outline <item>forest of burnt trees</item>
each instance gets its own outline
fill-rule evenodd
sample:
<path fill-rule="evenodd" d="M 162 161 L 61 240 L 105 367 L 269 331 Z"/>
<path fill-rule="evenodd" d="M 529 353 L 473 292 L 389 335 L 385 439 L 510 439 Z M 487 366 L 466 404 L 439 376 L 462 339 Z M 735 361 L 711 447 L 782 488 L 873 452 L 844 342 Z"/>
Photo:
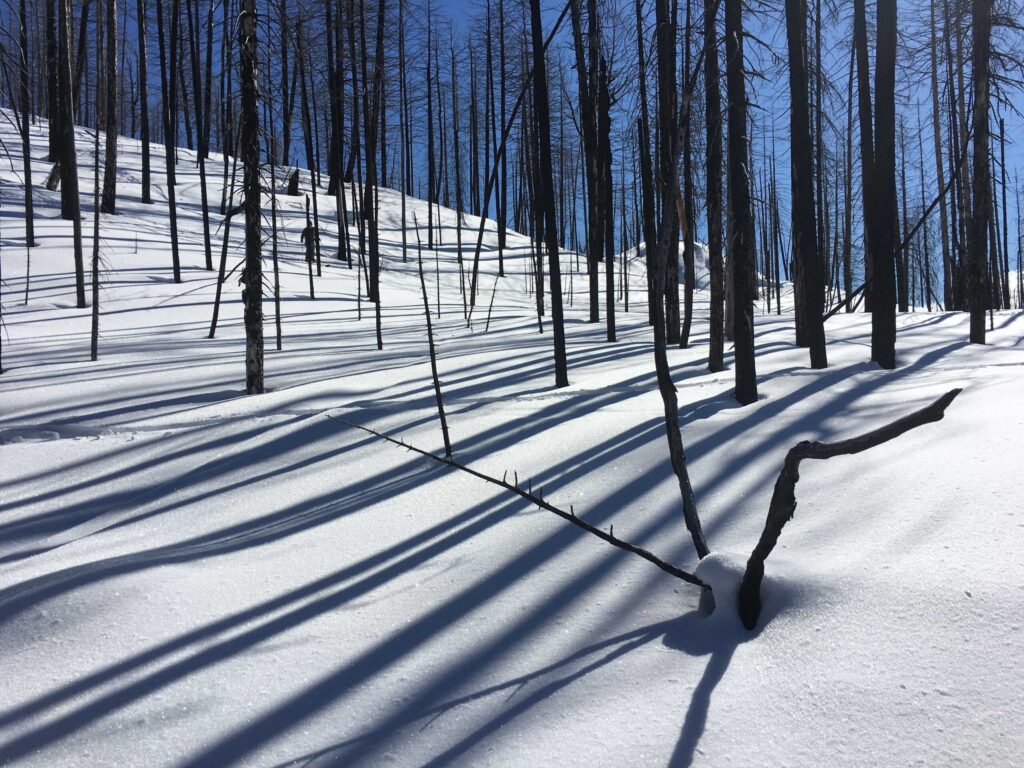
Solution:
<path fill-rule="evenodd" d="M 305 197 L 304 244 L 311 300 L 326 259 L 355 277 L 359 318 L 365 301 L 373 308 L 376 349 L 385 348 L 383 285 L 389 278 L 382 239 L 380 187 L 400 192 L 400 259 L 416 259 L 445 458 L 418 451 L 489 481 L 709 592 L 708 583 L 546 501 L 543 495 L 456 463 L 448 432 L 422 254 L 454 241 L 464 319 L 487 300 L 480 267 L 485 228 L 494 222 L 497 281 L 505 276 L 508 232 L 527 236 L 531 245 L 526 291 L 552 332 L 554 387 L 571 382 L 565 316 L 576 275 L 586 284 L 585 317 L 614 345 L 619 306 L 628 311 L 630 263 L 646 277 L 645 304 L 672 471 L 679 489 L 683 517 L 699 559 L 710 554 L 686 461 L 668 348 L 691 348 L 707 335 L 707 370 L 733 369 L 735 401 L 742 407 L 758 402 L 755 314 L 784 314 L 812 369 L 828 368 L 827 321 L 840 312 L 870 315 L 870 359 L 884 370 L 898 368 L 898 314 L 923 310 L 969 313 L 969 342 L 984 345 L 996 310 L 1023 309 L 1024 195 L 1016 169 L 1022 154 L 1007 126 L 1021 123 L 1024 35 L 1019 0 L 956 0 L 746 3 L 741 0 L 568 0 L 563 7 L 505 0 L 439 8 L 406 0 L 308 0 L 261 3 L 256 0 L 19 0 L 9 4 L 0 62 L 4 108 L 22 141 L 26 251 L 34 246 L 34 187 L 59 192 L 61 218 L 70 222 L 76 305 L 91 310 L 91 358 L 97 360 L 100 317 L 100 216 L 119 215 L 118 134 L 140 140 L 142 203 L 167 216 L 173 282 L 182 283 L 185 269 L 206 269 L 217 286 L 209 337 L 216 336 L 231 236 L 245 244 L 241 268 L 246 394 L 264 393 L 265 299 L 272 300 L 277 349 L 281 349 L 278 195 Z M 764 562 L 793 513 L 800 461 L 858 453 L 941 418 L 960 388 L 906 417 L 848 440 L 796 444 L 786 456 L 759 542 L 749 558 L 739 591 L 739 613 L 748 630 L 757 626 Z M 202 264 L 183 263 L 176 194 L 182 148 L 196 159 L 202 223 Z M 76 126 L 84 126 L 93 141 L 92 191 L 81 189 Z M 46 158 L 30 148 L 30 128 L 39 117 L 48 118 Z M 706 260 L 708 312 L 696 313 L 698 255 Z M 406 211 L 407 197 L 426 201 L 426 221 Z M 334 198 L 336 216 L 320 216 L 319 195 Z M 91 211 L 92 238 L 83 230 L 83 197 Z M 442 208 L 456 211 L 455 226 L 442 226 Z M 329 232 L 338 248 L 322 247 Z"/>
<path fill-rule="evenodd" d="M 1012 227 L 1007 199 L 1020 200 L 1017 172 L 1007 167 L 1005 123 L 1021 75 L 1013 3 L 934 1 L 898 9 L 896 1 L 843 6 L 787 0 L 782 10 L 730 2 L 626 4 L 576 0 L 556 12 L 505 0 L 489 3 L 458 32 L 437 10 L 402 1 L 244 4 L 173 0 L 19 2 L 4 51 L 4 99 L 15 109 L 24 140 L 33 115 L 50 116 L 50 168 L 34 169 L 25 151 L 25 177 L 60 186 L 63 217 L 81 222 L 73 123 L 106 130 L 101 211 L 116 213 L 116 133 L 142 138 L 144 200 L 151 201 L 149 142 L 166 144 L 167 197 L 176 279 L 180 279 L 174 188 L 175 146 L 197 150 L 201 178 L 218 171 L 205 163 L 211 148 L 224 152 L 223 176 L 238 172 L 227 157 L 242 157 L 250 292 L 260 285 L 259 163 L 305 166 L 331 194 L 346 184 L 359 185 L 359 260 L 367 263 L 366 298 L 377 303 L 380 268 L 373 190 L 380 184 L 498 222 L 500 264 L 506 226 L 536 240 L 536 292 L 542 312 L 546 252 L 556 330 L 561 328 L 558 248 L 585 255 L 591 322 L 600 322 L 599 275 L 604 270 L 608 341 L 615 340 L 615 254 L 644 243 L 650 290 L 664 300 L 649 303 L 650 321 L 664 328 L 663 344 L 690 344 L 695 241 L 704 234 L 711 277 L 709 369 L 722 368 L 723 336 L 735 345 L 738 400 L 756 399 L 751 317 L 761 275 L 767 311 L 781 311 L 780 281 L 794 282 L 796 343 L 809 348 L 812 367 L 827 366 L 823 317 L 830 306 L 873 313 L 872 358 L 885 368 L 895 366 L 895 313 L 914 307 L 972 311 L 971 341 L 984 342 L 986 310 L 1020 304 L 1020 216 Z M 769 74 L 753 65 L 749 47 L 765 43 L 743 29 L 784 22 L 786 50 L 768 58 L 788 78 L 788 88 L 764 100 L 755 93 Z M 203 181 L 206 269 L 213 269 L 210 217 L 230 216 L 229 200 L 208 201 Z M 75 223 L 74 250 L 79 306 L 86 306 L 82 227 Z M 830 72 L 822 53 L 825 35 L 832 52 L 849 50 L 847 72 Z M 764 111 L 789 109 L 789 137 L 778 137 Z M 899 25 L 915 25 L 918 47 L 900 46 Z M 791 177 L 781 179 L 775 156 L 790 155 Z M 260 297 L 251 297 L 253 335 L 259 330 Z M 564 351 L 556 355 L 557 383 L 566 383 Z M 684 276 L 670 254 L 682 238 Z M 26 193 L 27 237 L 32 240 L 32 200 Z M 474 305 L 479 285 L 473 268 L 469 302 Z M 159 88 L 150 88 L 150 71 L 159 71 Z"/>
<path fill-rule="evenodd" d="M 320 259 L 320 230 L 339 232 L 337 257 L 366 275 L 360 289 L 376 308 L 378 348 L 382 340 L 377 186 L 497 221 L 500 275 L 507 229 L 530 235 L 534 243 L 533 282 L 538 314 L 550 313 L 554 330 L 556 386 L 567 384 L 560 252 L 588 276 L 589 321 L 606 325 L 608 342 L 616 340 L 616 303 L 629 253 L 643 253 L 659 374 L 669 420 L 673 418 L 664 348 L 692 343 L 696 244 L 706 242 L 710 289 L 708 369 L 721 370 L 727 341 L 733 349 L 737 401 L 757 400 L 753 306 L 782 313 L 782 284 L 792 282 L 796 344 L 808 349 L 812 368 L 827 367 L 825 322 L 835 311 L 871 313 L 871 359 L 886 369 L 897 365 L 896 314 L 917 309 L 971 312 L 970 341 L 984 344 L 989 311 L 1022 306 L 1020 185 L 1005 121 L 1021 117 L 1015 103 L 1022 77 L 1020 8 L 1015 0 L 964 0 L 744 3 L 740 0 L 569 1 L 563 8 L 506 0 L 447 7 L 402 0 L 273 0 L 19 0 L 6 6 L 2 94 L 23 138 L 27 246 L 33 243 L 32 184 L 61 190 L 61 215 L 74 224 L 73 254 L 79 307 L 86 307 L 86 259 L 73 125 L 106 131 L 102 167 L 94 169 L 103 214 L 117 214 L 117 133 L 142 140 L 142 201 L 168 207 L 174 280 L 181 281 L 175 190 L 177 147 L 196 151 L 202 192 L 205 269 L 215 270 L 215 233 L 244 218 L 247 390 L 262 392 L 264 260 L 276 216 L 267 217 L 266 167 L 298 188 L 297 167 L 311 169 L 313 186 L 337 199 L 337 221 L 320 220 L 310 232 Z M 480 232 L 457 227 L 469 308 L 478 303 Z M 35 116 L 49 117 L 49 163 L 34 168 L 27 135 Z M 428 248 L 444 236 L 431 206 L 425 229 Z M 152 163 L 163 163 L 169 183 L 155 196 L 151 183 Z M 209 200 L 209 175 L 220 173 L 229 192 Z M 210 151 L 224 153 L 220 168 L 210 161 Z"/>

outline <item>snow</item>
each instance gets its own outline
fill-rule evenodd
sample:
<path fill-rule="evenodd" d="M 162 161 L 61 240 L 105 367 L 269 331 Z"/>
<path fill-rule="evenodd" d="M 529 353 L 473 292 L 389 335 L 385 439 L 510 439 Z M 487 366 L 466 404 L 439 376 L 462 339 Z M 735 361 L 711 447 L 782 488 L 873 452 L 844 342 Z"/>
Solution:
<path fill-rule="evenodd" d="M 88 361 L 89 312 L 73 308 L 69 224 L 57 218 L 57 195 L 36 187 L 40 246 L 31 251 L 32 286 L 25 305 L 19 143 L 9 122 L 0 122 L 11 165 L 1 165 L 4 368 L 0 388 L 0 764 L 23 766 L 339 765 L 592 766 L 1010 766 L 1020 763 L 1024 709 L 1024 516 L 1019 487 L 1024 400 L 1024 316 L 996 312 L 989 347 L 968 346 L 965 315 L 915 313 L 899 317 L 899 368 L 887 373 L 868 363 L 870 319 L 841 313 L 828 322 L 830 369 L 816 372 L 792 342 L 791 317 L 757 314 L 759 403 L 741 408 L 731 398 L 731 372 L 706 374 L 706 294 L 698 290 L 692 349 L 670 351 L 690 469 L 712 555 L 698 566 L 718 596 L 711 616 L 699 610 L 699 591 L 498 489 L 372 437 L 344 421 L 399 435 L 416 446 L 440 452 L 415 260 L 402 263 L 398 194 L 382 189 L 384 347 L 377 351 L 369 304 L 357 320 L 356 274 L 334 260 L 333 198 L 321 194 L 325 270 L 310 301 L 301 245 L 302 198 L 285 198 L 282 274 L 283 351 L 273 350 L 272 301 L 265 301 L 268 395 L 245 397 L 240 289 L 229 279 L 217 338 L 206 339 L 215 282 L 203 265 L 197 170 L 186 150 L 179 166 L 184 283 L 172 282 L 161 156 L 154 147 L 155 205 L 140 204 L 138 143 L 120 141 L 118 216 L 103 217 L 100 360 Z M 690 570 L 696 567 L 668 457 L 642 296 L 646 277 L 634 262 L 628 314 L 618 304 L 619 343 L 605 344 L 603 327 L 585 323 L 586 276 L 576 274 L 567 326 L 571 387 L 554 390 L 549 325 L 539 334 L 528 287 L 529 241 L 511 236 L 506 279 L 498 281 L 492 222 L 485 237 L 478 306 L 469 329 L 462 317 L 452 211 L 444 211 L 444 244 L 423 254 L 432 303 L 439 272 L 443 316 L 433 322 L 455 458 L 493 476 L 516 472 L 553 502 Z M 767 563 L 762 621 L 755 633 L 743 631 L 731 607 L 739 572 L 763 525 L 774 480 L 787 449 L 801 439 L 833 440 L 858 434 L 922 406 L 953 386 L 965 388 L 944 419 L 863 454 L 803 466 L 798 510 Z M 79 131 L 82 189 L 91 189 L 91 136 Z M 42 177 L 45 133 L 32 134 L 37 181 Z M 240 230 L 234 228 L 229 268 L 240 260 Z M 497 282 L 490 332 L 484 333 L 485 310 Z M 210 172 L 211 200 L 220 200 L 220 174 Z M 410 211 L 425 223 L 426 204 L 409 199 Z M 214 258 L 222 233 L 215 215 Z"/>

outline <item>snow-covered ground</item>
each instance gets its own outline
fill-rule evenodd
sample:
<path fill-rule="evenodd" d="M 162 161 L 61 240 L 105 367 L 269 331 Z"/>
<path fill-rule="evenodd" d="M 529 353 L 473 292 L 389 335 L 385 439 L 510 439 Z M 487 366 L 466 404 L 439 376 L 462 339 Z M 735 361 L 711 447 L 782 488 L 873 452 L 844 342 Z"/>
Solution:
<path fill-rule="evenodd" d="M 693 348 L 670 351 L 691 472 L 713 556 L 699 572 L 725 586 L 757 540 L 783 455 L 797 440 L 850 437 L 920 407 L 954 385 L 965 388 L 944 419 L 861 455 L 804 464 L 797 514 L 768 563 L 765 612 L 759 632 L 742 631 L 729 605 L 701 616 L 697 590 L 488 484 L 370 437 L 346 422 L 396 434 L 424 449 L 440 450 L 415 261 L 402 262 L 398 195 L 382 190 L 384 351 L 377 351 L 370 305 L 357 306 L 357 273 L 334 260 L 333 199 L 322 193 L 325 263 L 312 301 L 301 251 L 302 200 L 285 197 L 282 274 L 283 351 L 274 350 L 273 303 L 267 300 L 267 395 L 245 397 L 240 291 L 231 277 L 216 339 L 207 338 L 215 280 L 203 265 L 197 173 L 190 153 L 181 151 L 179 196 L 185 282 L 172 282 L 161 153 L 153 152 L 157 203 L 140 204 L 138 143 L 121 141 L 118 216 L 103 217 L 100 360 L 89 363 L 89 311 L 74 309 L 69 224 L 57 218 L 57 194 L 36 189 L 39 222 L 26 304 L 19 142 L 5 117 L 0 132 L 11 159 L 2 161 L 3 372 L 0 386 L 0 764 L 24 766 L 440 766 L 1013 766 L 1024 753 L 1024 512 L 1020 489 L 1024 411 L 1024 316 L 997 312 L 990 347 L 969 347 L 965 315 L 916 313 L 899 319 L 899 368 L 887 373 L 868 363 L 869 317 L 839 315 L 828 322 L 830 369 L 812 372 L 784 314 L 756 318 L 760 402 L 741 408 L 731 399 L 731 372 L 706 374 L 706 296 L 699 291 Z M 462 317 L 453 214 L 445 210 L 443 246 L 424 252 L 429 292 L 443 301 L 435 323 L 441 376 L 456 458 L 486 473 L 527 478 L 551 501 L 686 568 L 696 567 L 668 458 L 642 295 L 646 279 L 635 262 L 628 313 L 618 304 L 619 342 L 584 320 L 585 277 L 576 274 L 567 324 L 571 387 L 554 390 L 549 325 L 539 334 L 528 287 L 528 241 L 511 236 L 504 280 L 498 280 L 493 225 L 486 235 L 479 306 L 468 329 Z M 91 139 L 79 133 L 83 190 L 91 189 Z M 44 174 L 45 137 L 34 133 L 37 184 Z M 214 157 L 210 199 L 220 200 L 219 158 Z M 423 227 L 427 206 L 411 199 L 408 206 Z M 228 268 L 242 257 L 235 228 Z M 489 332 L 485 311 L 497 284 Z M 222 230 L 215 215 L 214 262 Z"/>

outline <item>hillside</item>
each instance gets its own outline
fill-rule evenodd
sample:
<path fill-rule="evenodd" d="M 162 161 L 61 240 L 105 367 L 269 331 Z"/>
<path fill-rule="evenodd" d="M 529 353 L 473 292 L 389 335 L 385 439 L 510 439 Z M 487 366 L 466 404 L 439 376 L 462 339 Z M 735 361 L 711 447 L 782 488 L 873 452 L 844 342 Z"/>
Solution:
<path fill-rule="evenodd" d="M 2 219 L 3 372 L 0 382 L 0 766 L 503 766 L 1011 766 L 1024 751 L 1024 645 L 1024 519 L 1020 501 L 1024 315 L 996 312 L 989 347 L 968 346 L 966 314 L 900 315 L 897 371 L 886 372 L 869 363 L 870 317 L 839 314 L 826 325 L 831 368 L 814 372 L 793 342 L 791 314 L 756 316 L 760 402 L 740 408 L 732 398 L 732 372 L 706 373 L 707 297 L 699 290 L 692 347 L 669 350 L 694 488 L 714 555 L 698 573 L 727 582 L 757 541 L 783 456 L 799 439 L 836 440 L 885 424 L 956 386 L 965 388 L 944 419 L 863 454 L 804 465 L 797 513 L 768 564 L 765 619 L 756 634 L 744 631 L 727 605 L 704 617 L 696 590 L 499 489 L 371 437 L 353 424 L 396 435 L 425 450 L 440 451 L 412 227 L 405 231 L 411 258 L 402 261 L 401 195 L 381 189 L 383 350 L 377 351 L 371 305 L 359 301 L 358 271 L 335 259 L 334 198 L 320 193 L 324 267 L 312 300 L 302 251 L 303 199 L 281 197 L 282 350 L 275 351 L 272 290 L 265 301 L 267 395 L 246 397 L 238 274 L 228 279 L 216 338 L 207 339 L 216 275 L 205 270 L 195 156 L 182 150 L 177 168 L 184 283 L 173 283 L 161 148 L 153 147 L 155 204 L 140 203 L 140 148 L 132 139 L 119 142 L 119 215 L 101 217 L 102 282 L 100 358 L 89 362 L 89 310 L 74 309 L 70 224 L 58 219 L 58 195 L 43 189 L 44 126 L 33 133 L 39 246 L 25 253 L 20 144 L 8 119 L 0 120 Z M 549 500 L 690 570 L 696 566 L 668 457 L 651 351 L 641 262 L 629 272 L 629 312 L 618 302 L 619 342 L 606 344 L 604 326 L 585 323 L 586 276 L 574 273 L 567 319 L 570 388 L 554 390 L 549 322 L 539 331 L 529 284 L 529 239 L 510 235 L 505 278 L 499 280 L 493 221 L 486 229 L 481 267 L 481 302 L 468 325 L 463 317 L 454 211 L 442 210 L 443 242 L 422 251 L 455 458 L 485 473 L 528 479 Z M 92 190 L 92 134 L 79 130 L 82 190 Z M 407 197 L 408 215 L 425 241 L 427 204 Z M 213 155 L 209 192 L 219 203 L 221 158 Z M 229 270 L 242 258 L 237 227 L 229 251 Z M 94 213 L 88 200 L 83 223 L 88 247 Z M 214 216 L 214 262 L 224 230 Z M 479 222 L 467 216 L 467 241 Z"/>

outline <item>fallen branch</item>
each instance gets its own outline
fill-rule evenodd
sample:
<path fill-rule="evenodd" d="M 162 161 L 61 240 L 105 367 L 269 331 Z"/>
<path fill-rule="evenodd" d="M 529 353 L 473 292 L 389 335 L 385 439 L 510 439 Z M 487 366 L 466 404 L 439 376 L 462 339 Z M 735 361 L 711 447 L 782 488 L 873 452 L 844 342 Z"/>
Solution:
<path fill-rule="evenodd" d="M 760 587 L 764 572 L 764 562 L 773 549 L 785 524 L 792 518 L 796 508 L 795 487 L 799 479 L 799 464 L 804 459 L 826 459 L 841 455 L 852 455 L 889 441 L 916 427 L 941 420 L 946 409 L 962 390 L 954 388 L 931 404 L 894 422 L 862 435 L 835 443 L 801 442 L 789 450 L 775 485 L 764 530 L 748 561 L 738 594 L 738 609 L 742 621 L 747 630 L 755 627 L 761 610 Z"/>
<path fill-rule="evenodd" d="M 453 467 L 518 495 L 539 507 L 556 515 L 614 546 L 637 555 L 652 563 L 667 573 L 688 583 L 707 589 L 708 587 L 701 579 L 661 559 L 649 551 L 631 543 L 614 537 L 612 529 L 606 532 L 577 517 L 573 511 L 566 512 L 543 500 L 543 488 L 538 496 L 529 491 L 525 491 L 514 485 L 482 473 L 458 462 L 453 459 L 441 457 L 367 427 L 343 419 L 328 415 L 332 419 L 380 438 L 395 445 L 405 448 L 439 463 Z"/>

